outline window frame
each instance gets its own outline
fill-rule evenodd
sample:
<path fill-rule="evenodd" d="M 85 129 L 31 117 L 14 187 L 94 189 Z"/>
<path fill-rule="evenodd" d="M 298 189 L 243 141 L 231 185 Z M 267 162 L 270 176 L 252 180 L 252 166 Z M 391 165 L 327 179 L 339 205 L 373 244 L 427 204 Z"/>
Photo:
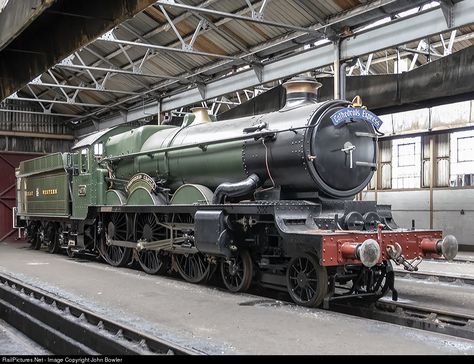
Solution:
<path fill-rule="evenodd" d="M 473 144 L 474 142 L 474 136 L 465 136 L 463 137 L 457 137 L 456 144 L 456 154 L 457 163 L 472 162 L 474 162 L 474 154 L 473 154 L 471 159 L 466 159 L 460 160 L 459 145 L 459 141 L 465 139 L 472 139 Z"/>
<path fill-rule="evenodd" d="M 397 147 L 397 167 L 414 167 L 417 165 L 416 162 L 415 158 L 416 156 L 416 142 L 409 142 L 411 143 L 398 144 Z M 401 158 L 400 157 L 400 147 L 409 146 L 409 145 L 413 146 L 413 164 L 405 164 L 401 165 L 400 162 Z"/>
<path fill-rule="evenodd" d="M 89 148 L 82 148 L 80 152 L 80 174 L 88 174 L 89 172 L 90 164 L 89 159 L 89 155 L 90 153 Z"/>

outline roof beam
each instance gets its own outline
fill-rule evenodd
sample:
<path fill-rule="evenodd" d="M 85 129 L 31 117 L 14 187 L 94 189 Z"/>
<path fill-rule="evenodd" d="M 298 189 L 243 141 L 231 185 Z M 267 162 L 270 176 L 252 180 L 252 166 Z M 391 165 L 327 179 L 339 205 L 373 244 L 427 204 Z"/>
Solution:
<path fill-rule="evenodd" d="M 97 67 L 83 65 L 73 64 L 58 64 L 53 67 L 54 68 L 79 69 L 80 70 L 89 70 L 105 72 L 116 73 L 137 76 L 156 78 L 169 79 L 174 79 L 187 82 L 186 79 L 181 78 L 168 75 L 142 73 L 135 72 L 121 69 Z"/>
<path fill-rule="evenodd" d="M 41 86 L 53 88 L 61 88 L 68 89 L 85 91 L 102 92 L 122 94 L 129 95 L 140 95 L 140 93 L 136 92 L 127 91 L 121 90 L 106 89 L 89 87 L 83 86 L 78 86 L 66 84 L 56 84 L 41 82 L 30 82 L 29 85 L 34 86 Z"/>
<path fill-rule="evenodd" d="M 69 117 L 74 117 L 78 115 L 61 113 L 49 112 L 43 112 L 26 110 L 22 110 L 8 109 L 0 108 L 0 112 L 11 113 L 30 114 L 35 115 L 50 116 Z"/>
<path fill-rule="evenodd" d="M 363 14 L 394 2 L 397 0 L 376 0 L 369 4 L 363 5 L 350 11 L 344 13 L 344 15 L 331 20 L 323 25 L 315 24 L 315 30 L 324 31 L 327 27 Z M 284 43 L 294 41 L 305 34 L 302 32 L 297 32 L 289 35 L 285 34 L 271 41 L 253 47 L 250 51 L 241 53 L 238 58 L 242 59 L 255 57 L 256 53 L 269 50 Z M 185 74 L 182 76 L 192 80 L 197 80 L 202 73 L 211 73 L 215 69 L 224 66 L 230 67 L 234 60 L 221 60 L 208 66 L 204 66 L 190 74 Z M 121 100 L 112 104 L 105 105 L 103 109 L 86 115 L 82 115 L 70 121 L 76 123 L 83 119 L 91 117 L 107 111 L 125 103 L 132 101 L 137 97 L 135 96 Z M 177 82 L 170 79 L 154 85 L 148 90 L 143 92 L 143 95 L 147 95 Z M 221 19 L 214 24 L 217 26 L 222 25 L 231 19 Z M 259 67 L 258 65 L 255 74 L 260 81 L 263 81 Z M 196 82 L 197 88 L 202 94 L 203 88 Z M 246 7 L 238 13 L 242 13 L 250 9 Z M 124 118 L 122 118 L 116 123 L 124 122 Z M 261 2 L 257 2 L 253 6 L 261 5 Z M 179 18 L 187 13 L 183 13 L 176 18 Z M 157 107 L 156 104 L 153 108 Z"/>
<path fill-rule="evenodd" d="M 217 54 L 198 51 L 187 49 L 162 46 L 149 43 L 145 43 L 114 39 L 97 38 L 97 41 L 102 41 L 124 45 L 128 45 L 136 47 L 140 47 L 150 49 L 159 50 L 167 52 L 171 52 L 189 54 L 199 56 L 236 60 L 235 57 Z"/>
<path fill-rule="evenodd" d="M 192 11 L 210 15 L 239 20 L 261 24 L 295 31 L 299 31 L 309 33 L 320 33 L 316 30 L 277 22 L 264 20 L 259 17 L 249 17 L 236 14 L 232 13 L 229 13 L 211 9 L 193 6 L 166 1 L 158 1 L 154 4 L 165 7 L 171 7 L 189 11 Z"/>
<path fill-rule="evenodd" d="M 401 18 L 395 21 L 356 34 L 341 41 L 341 59 L 349 59 L 398 45 L 403 44 L 435 34 L 448 31 L 441 9 L 438 7 L 410 17 Z M 296 55 L 282 60 L 264 65 L 263 70 L 263 82 L 260 82 L 252 70 L 245 71 L 221 80 L 207 84 L 206 97 L 211 98 L 234 92 L 240 89 L 253 87 L 261 83 L 265 83 L 331 64 L 333 60 L 333 45 L 329 44 Z M 197 89 L 192 89 L 182 93 L 164 98 L 161 107 L 161 111 L 167 111 L 197 102 L 203 101 Z M 456 21 L 456 28 L 474 23 L 474 1 L 463 1 L 455 4 L 453 10 Z"/>
<path fill-rule="evenodd" d="M 441 10 L 438 6 L 410 17 L 405 17 L 359 33 L 354 34 L 355 36 L 346 38 L 341 41 L 341 59 L 349 59 L 391 47 L 403 44 L 435 34 L 451 30 L 447 26 Z M 257 85 L 329 65 L 333 62 L 333 45 L 330 44 L 310 49 L 306 51 L 281 60 L 263 65 L 263 82 L 259 80 L 254 71 L 250 69 L 236 74 L 207 84 L 206 91 L 206 98 L 210 99 L 246 88 L 251 88 Z M 196 88 L 163 98 L 160 106 L 155 102 L 129 110 L 127 121 L 137 120 L 148 116 L 157 110 L 168 111 L 203 101 L 202 97 L 197 87 Z M 474 23 L 474 1 L 463 1 L 455 4 L 453 10 L 456 21 L 455 27 L 459 27 Z M 118 124 L 123 121 L 123 117 L 109 119 L 101 123 L 102 128 Z"/>
<path fill-rule="evenodd" d="M 28 98 L 15 96 L 10 96 L 6 98 L 8 99 L 32 102 L 44 103 L 55 104 L 63 104 L 72 106 L 89 107 L 103 107 L 103 105 L 97 104 L 84 103 L 69 101 L 56 100 L 46 99 Z"/>
<path fill-rule="evenodd" d="M 87 46 L 85 46 L 84 49 L 93 54 L 100 59 L 89 66 L 99 66 L 101 61 L 105 62 L 116 69 L 110 60 L 122 52 L 121 49 L 114 51 L 107 55 L 102 56 Z M 168 23 L 164 23 L 155 28 L 142 36 L 137 34 L 133 31 L 134 35 L 139 39 L 144 41 L 146 37 L 151 37 L 158 34 L 162 31 L 166 30 Z M 140 74 L 136 73 L 131 73 L 124 77 L 135 77 L 135 82 L 139 83 L 147 91 L 150 87 L 139 80 Z M 210 6 L 219 1 L 220 0 L 206 0 L 199 4 L 200 7 Z M 191 13 L 186 12 L 175 18 L 175 21 L 182 21 L 186 19 L 191 16 Z M 124 23 L 119 25 L 125 29 L 131 31 L 130 26 Z M 177 58 L 173 60 L 181 65 L 181 67 L 184 67 L 181 61 Z M 130 45 L 126 45 L 122 48 L 125 50 L 132 48 Z M 130 65 L 126 65 L 126 66 L 120 69 L 127 70 L 130 68 Z M 176 78 L 181 81 L 185 81 L 184 79 Z M 154 57 L 151 54 L 149 58 Z M 183 69 L 187 70 L 187 67 L 183 68 Z M 109 76 L 113 77 L 113 73 Z M 116 74 L 121 72 L 115 72 Z"/>
<path fill-rule="evenodd" d="M 56 140 L 68 140 L 72 141 L 76 138 L 72 135 L 63 134 L 43 133 L 32 132 L 14 131 L 6 131 L 0 130 L 0 136 L 20 137 L 29 138 L 55 139 Z"/>
<path fill-rule="evenodd" d="M 376 64 L 385 62 L 389 60 L 392 60 L 397 58 L 397 53 L 377 58 L 372 61 L 372 64 Z M 474 33 L 470 33 L 458 36 L 454 39 L 454 43 L 471 40 L 472 39 L 474 39 Z M 432 44 L 433 47 L 439 47 L 443 45 L 441 41 Z M 400 57 L 404 57 L 409 55 L 409 53 L 407 52 L 402 52 L 404 53 L 400 53 Z M 433 56 L 433 54 L 430 55 Z"/>
<path fill-rule="evenodd" d="M 45 7 L 51 5 L 51 10 L 77 14 L 77 15 L 86 14 L 87 20 L 81 17 L 68 17 L 64 20 L 64 15 L 54 13 L 43 14 L 21 32 L 21 37 L 17 37 L 2 50 L 0 58 L 0 101 L 25 86 L 28 82 L 47 70 L 67 55 L 95 39 L 96 37 L 151 5 L 155 0 L 102 0 L 97 2 L 85 1 L 59 1 L 47 0 L 38 1 L 9 1 L 8 10 L 24 10 L 30 17 Z M 0 38 L 13 32 L 17 32 L 22 29 L 12 25 L 17 18 L 9 12 L 1 11 L 1 17 Z M 15 50 L 25 52 L 24 56 L 20 56 Z M 21 11 L 17 14 L 26 13 Z M 3 19 L 6 15 L 8 19 Z M 4 27 L 8 29 L 6 33 Z"/>

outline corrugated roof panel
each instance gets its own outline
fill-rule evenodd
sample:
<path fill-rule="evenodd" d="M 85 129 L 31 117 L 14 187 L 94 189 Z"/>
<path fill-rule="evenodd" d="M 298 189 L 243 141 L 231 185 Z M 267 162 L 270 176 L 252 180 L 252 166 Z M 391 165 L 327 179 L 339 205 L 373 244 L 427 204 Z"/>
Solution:
<path fill-rule="evenodd" d="M 242 54 L 241 47 L 249 49 L 272 41 L 284 35 L 295 34 L 291 30 L 238 20 L 215 15 L 202 14 L 217 25 L 226 36 L 224 36 L 211 27 L 201 31 L 196 40 L 195 49 L 204 52 L 232 55 Z M 272 0 L 267 2 L 264 12 L 264 19 L 271 21 L 304 27 L 326 20 L 366 2 L 358 0 Z M 143 64 L 142 73 L 178 75 L 194 74 L 198 70 L 211 69 L 201 74 L 204 78 L 229 72 L 232 68 L 231 62 L 219 62 L 218 58 L 208 57 L 157 50 L 152 53 Z M 149 43 L 181 49 L 182 44 L 162 13 L 158 6 L 152 6 L 116 28 L 115 34 L 119 39 Z M 102 41 L 98 41 L 87 46 L 100 56 L 109 60 L 105 62 L 86 50 L 80 51 L 80 55 L 86 64 L 109 68 L 111 64 L 131 71 L 130 62 L 116 44 Z M 108 78 L 106 88 L 119 90 L 146 91 L 164 81 L 160 78 L 115 74 Z M 165 6 L 180 34 L 188 44 L 195 30 L 200 18 L 185 10 Z M 244 16 L 251 17 L 251 12 L 244 0 L 187 0 L 186 4 L 196 5 L 208 4 L 207 8 L 225 12 L 239 12 Z M 378 73 L 393 72 L 396 50 L 391 49 L 374 53 L 373 62 L 370 68 L 371 72 Z M 84 102 L 109 104 L 130 97 L 126 95 L 81 91 L 78 98 Z M 357 26 L 366 22 L 369 16 L 386 16 L 387 9 L 395 13 L 413 3 L 407 0 L 403 0 L 353 19 L 350 24 Z M 86 72 L 58 69 L 54 72 L 60 82 L 64 77 L 70 79 L 71 84 L 82 82 L 90 87 L 96 87 Z M 146 52 L 146 48 L 123 45 L 133 62 L 140 62 Z M 48 90 L 43 87 L 32 86 L 34 91 L 46 98 L 64 97 L 58 88 Z M 59 112 L 85 114 L 93 110 L 85 111 L 81 108 L 73 105 L 58 105 L 52 109 Z M 474 44 L 474 37 L 455 42 L 453 52 Z M 276 51 L 272 50 L 261 54 L 267 57 L 288 53 L 287 44 Z M 430 38 L 430 42 L 439 52 L 443 53 L 439 35 L 435 35 Z M 458 29 L 457 36 L 474 33 L 474 25 Z M 91 71 L 100 83 L 106 72 Z M 418 64 L 426 63 L 426 56 L 417 55 Z M 410 59 L 414 57 L 413 53 L 401 52 L 402 57 Z M 406 47 L 416 49 L 418 41 L 405 44 Z M 262 1 L 251 0 L 257 11 Z M 44 82 L 54 82 L 47 74 L 42 77 Z M 179 84 L 174 84 L 165 89 L 174 91 Z M 450 33 L 445 33 L 444 38 L 447 45 Z M 356 66 L 353 75 L 361 74 Z M 366 55 L 361 58 L 364 65 L 367 59 Z M 386 55 L 390 56 L 388 60 L 382 60 Z"/>
<path fill-rule="evenodd" d="M 149 16 L 143 12 L 139 13 L 134 17 L 126 21 L 125 24 L 132 27 L 137 30 L 142 34 L 144 34 L 148 32 L 157 27 L 157 22 Z"/>

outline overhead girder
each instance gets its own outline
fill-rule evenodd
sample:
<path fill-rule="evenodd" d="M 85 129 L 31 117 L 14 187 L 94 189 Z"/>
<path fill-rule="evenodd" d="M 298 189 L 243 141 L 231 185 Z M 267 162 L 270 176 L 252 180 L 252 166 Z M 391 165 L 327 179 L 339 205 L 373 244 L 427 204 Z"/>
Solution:
<path fill-rule="evenodd" d="M 129 109 L 126 116 L 112 117 L 101 122 L 101 127 L 107 127 L 127 121 L 139 120 L 157 111 L 170 111 L 184 106 L 202 102 L 204 93 L 206 99 L 211 99 L 240 90 L 254 87 L 260 84 L 284 78 L 332 64 L 334 59 L 334 45 L 329 43 L 274 62 L 264 64 L 259 78 L 253 69 L 244 70 L 233 75 L 206 83 L 205 92 L 198 87 L 166 96 L 159 101 L 153 102 L 147 105 Z M 345 38 L 340 43 L 341 60 L 354 58 L 380 50 L 403 44 L 435 34 L 443 33 L 449 31 L 442 10 L 438 7 L 375 27 Z M 454 4 L 453 11 L 456 27 L 460 27 L 474 23 L 474 1 L 462 1 Z"/>
<path fill-rule="evenodd" d="M 90 0 L 80 1 L 56 0 L 58 1 L 47 0 L 49 1 L 35 1 L 49 6 L 26 27 L 17 30 L 20 34 L 0 51 L 0 100 L 16 91 L 67 56 L 105 32 L 154 3 L 154 0 L 108 0 L 94 1 Z M 29 5 L 32 1 L 11 1 L 0 15 L 0 24 L 8 18 L 10 5 L 19 3 Z"/>

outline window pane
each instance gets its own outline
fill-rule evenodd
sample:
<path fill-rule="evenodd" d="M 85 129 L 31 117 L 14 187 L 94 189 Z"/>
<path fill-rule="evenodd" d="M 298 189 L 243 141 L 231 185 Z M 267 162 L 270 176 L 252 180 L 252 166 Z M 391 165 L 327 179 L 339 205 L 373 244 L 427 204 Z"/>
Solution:
<path fill-rule="evenodd" d="M 81 152 L 81 172 L 83 173 L 87 173 L 88 171 L 88 149 L 83 149 Z"/>
<path fill-rule="evenodd" d="M 98 143 L 94 145 L 94 154 L 97 158 L 97 156 L 102 156 L 103 154 L 103 143 Z"/>
<path fill-rule="evenodd" d="M 474 185 L 474 130 L 469 130 L 467 131 L 455 132 L 451 134 L 451 153 L 450 178 L 450 186 L 455 187 L 470 186 Z"/>
<path fill-rule="evenodd" d="M 404 144 L 398 145 L 398 165 L 399 167 L 410 166 L 414 166 L 415 164 L 415 143 L 411 143 L 409 144 Z"/>
<path fill-rule="evenodd" d="M 457 161 L 460 162 L 465 162 L 474 161 L 474 136 L 470 137 L 466 137 L 458 138 L 457 148 L 458 156 Z"/>
<path fill-rule="evenodd" d="M 396 189 L 411 188 L 420 188 L 421 172 L 421 137 L 415 137 L 413 138 L 406 138 L 393 140 L 392 149 L 392 155 L 393 165 L 397 167 L 392 169 L 392 188 Z"/>

